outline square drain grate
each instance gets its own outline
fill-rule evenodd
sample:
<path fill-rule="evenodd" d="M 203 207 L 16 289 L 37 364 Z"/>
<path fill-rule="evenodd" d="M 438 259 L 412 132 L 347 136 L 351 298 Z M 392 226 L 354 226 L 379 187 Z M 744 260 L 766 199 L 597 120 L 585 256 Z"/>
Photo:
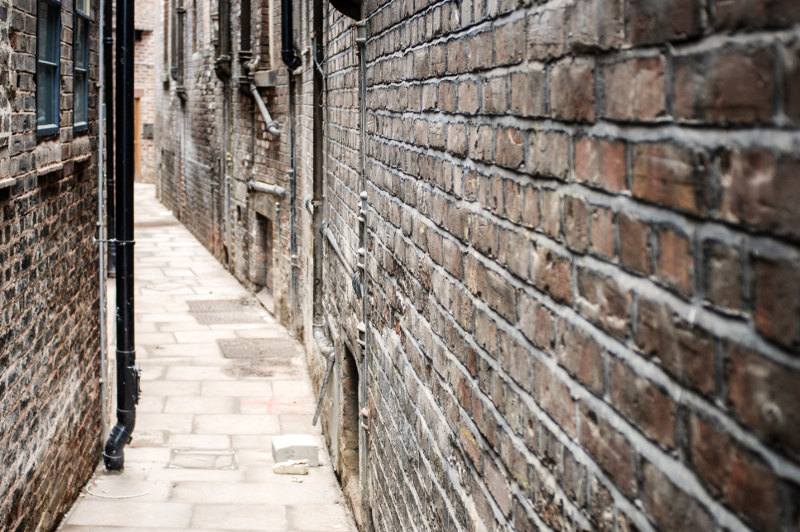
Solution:
<path fill-rule="evenodd" d="M 235 339 L 218 339 L 217 342 L 224 357 L 231 359 L 249 359 L 258 358 L 281 357 L 289 358 L 295 356 L 296 352 L 296 345 L 293 340 L 285 339 L 271 339 L 267 338 L 255 339 L 250 339 L 239 338 Z"/>
<path fill-rule="evenodd" d="M 219 450 L 193 449 L 171 449 L 170 459 L 168 468 L 183 469 L 228 470 L 235 470 L 237 465 L 235 451 L 231 449 Z"/>
<path fill-rule="evenodd" d="M 243 298 L 242 299 L 224 300 L 191 300 L 187 301 L 192 315 L 198 323 L 205 325 L 220 324 L 247 323 L 259 323 L 264 321 L 258 311 L 258 303 L 254 300 Z"/>

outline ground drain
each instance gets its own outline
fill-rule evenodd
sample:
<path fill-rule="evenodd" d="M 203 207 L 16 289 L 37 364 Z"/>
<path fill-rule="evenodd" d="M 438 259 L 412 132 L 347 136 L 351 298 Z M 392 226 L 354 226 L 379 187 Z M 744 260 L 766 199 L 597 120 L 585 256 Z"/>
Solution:
<path fill-rule="evenodd" d="M 247 298 L 226 300 L 191 300 L 187 301 L 191 313 L 198 323 L 205 325 L 243 323 L 261 323 L 263 320 L 258 311 L 257 301 Z"/>
<path fill-rule="evenodd" d="M 191 449 L 171 449 L 170 459 L 168 468 L 187 469 L 224 470 L 235 470 L 237 465 L 235 451 L 231 449 L 221 450 Z"/>
<path fill-rule="evenodd" d="M 293 340 L 287 339 L 281 339 L 259 338 L 253 339 L 238 338 L 234 339 L 218 339 L 217 342 L 224 357 L 231 359 L 250 359 L 279 357 L 290 358 L 296 355 L 295 348 L 296 344 Z"/>

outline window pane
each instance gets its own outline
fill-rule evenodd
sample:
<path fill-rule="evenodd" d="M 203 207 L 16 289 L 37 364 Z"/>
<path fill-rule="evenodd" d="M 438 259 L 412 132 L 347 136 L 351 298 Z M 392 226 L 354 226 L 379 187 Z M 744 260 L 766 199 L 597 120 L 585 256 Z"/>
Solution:
<path fill-rule="evenodd" d="M 58 70 L 54 67 L 40 64 L 37 73 L 37 100 L 38 104 L 37 115 L 37 125 L 42 126 L 56 124 L 56 111 L 58 108 L 58 100 L 60 96 L 57 89 L 58 86 L 56 76 Z"/>
<path fill-rule="evenodd" d="M 74 120 L 75 124 L 80 124 L 88 122 L 88 107 L 87 109 L 88 92 L 87 73 L 84 71 L 75 71 L 74 88 L 75 92 L 74 97 Z"/>
<path fill-rule="evenodd" d="M 79 68 L 86 69 L 88 65 L 88 48 L 87 19 L 80 17 L 76 17 L 75 25 L 74 46 L 74 54 L 75 68 Z"/>
<path fill-rule="evenodd" d="M 54 63 L 58 62 L 59 52 L 59 28 L 60 18 L 59 7 L 50 4 L 44 1 L 39 1 L 39 8 L 38 35 L 38 46 L 39 60 Z"/>
<path fill-rule="evenodd" d="M 76 11 L 77 11 L 86 15 L 88 15 L 90 7 L 89 6 L 89 0 L 75 0 L 75 5 Z"/>

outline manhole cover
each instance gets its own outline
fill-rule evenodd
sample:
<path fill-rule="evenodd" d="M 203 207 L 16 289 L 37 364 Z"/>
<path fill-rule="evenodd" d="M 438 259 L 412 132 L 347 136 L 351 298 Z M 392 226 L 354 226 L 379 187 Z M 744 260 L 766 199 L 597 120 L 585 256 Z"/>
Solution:
<path fill-rule="evenodd" d="M 201 469 L 232 470 L 236 469 L 236 455 L 233 449 L 219 450 L 191 449 L 171 449 L 170 460 L 168 466 L 169 468 L 190 469 Z"/>
<path fill-rule="evenodd" d="M 263 321 L 258 311 L 257 302 L 254 300 L 243 298 L 242 299 L 226 300 L 193 300 L 187 301 L 190 311 L 197 322 L 204 325 L 219 324 L 248 323 L 259 323 Z"/>
<path fill-rule="evenodd" d="M 274 357 L 293 357 L 295 354 L 295 341 L 286 339 L 270 339 L 266 338 L 258 339 L 250 339 L 238 338 L 236 339 L 218 339 L 217 342 L 224 357 L 234 359 L 244 359 Z"/>

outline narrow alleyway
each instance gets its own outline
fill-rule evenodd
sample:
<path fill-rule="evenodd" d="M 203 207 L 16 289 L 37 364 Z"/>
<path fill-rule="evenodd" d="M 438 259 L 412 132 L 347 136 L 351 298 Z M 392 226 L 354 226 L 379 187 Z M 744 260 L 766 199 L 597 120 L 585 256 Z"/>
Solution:
<path fill-rule="evenodd" d="M 155 198 L 153 186 L 136 184 L 136 355 L 143 371 L 142 393 L 133 441 L 125 450 L 125 470 L 122 474 L 106 473 L 101 465 L 62 525 L 61 530 L 274 530 L 311 531 L 355 529 L 333 473 L 318 428 L 310 426 L 315 402 L 299 346 L 287 333 Z M 312 467 L 306 476 L 278 475 L 272 472 L 271 438 L 276 434 L 313 434 L 319 445 L 321 467 Z"/>

